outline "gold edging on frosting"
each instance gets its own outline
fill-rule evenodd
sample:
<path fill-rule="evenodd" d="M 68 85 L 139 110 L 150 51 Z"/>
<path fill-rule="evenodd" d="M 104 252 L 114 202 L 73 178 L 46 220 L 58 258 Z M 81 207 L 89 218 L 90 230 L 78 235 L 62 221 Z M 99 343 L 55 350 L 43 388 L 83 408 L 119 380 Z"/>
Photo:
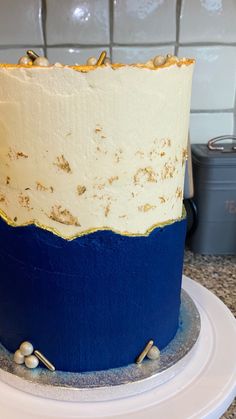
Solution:
<path fill-rule="evenodd" d="M 161 68 L 164 68 L 176 65 L 180 67 L 183 65 L 188 66 L 195 63 L 195 59 L 189 59 L 181 59 L 177 62 L 169 61 L 161 65 L 152 68 L 144 63 L 129 64 L 115 63 L 109 65 L 113 70 L 119 69 L 125 67 L 131 67 L 143 69 L 143 68 L 151 70 L 157 70 Z M 56 68 L 68 68 L 72 69 L 76 71 L 85 72 L 92 71 L 98 68 L 107 68 L 107 65 L 62 65 L 62 67 L 55 67 Z M 0 68 L 28 68 L 35 69 L 40 68 L 43 70 L 51 68 L 54 68 L 54 65 L 51 65 L 47 67 L 34 66 L 30 65 L 15 64 L 5 63 L 0 63 Z"/>
<path fill-rule="evenodd" d="M 92 228 L 75 234 L 71 236 L 65 236 L 59 233 L 57 229 L 42 224 L 35 220 L 31 220 L 25 223 L 17 224 L 8 217 L 5 212 L 0 209 L 0 216 L 9 226 L 14 227 L 24 227 L 32 225 L 36 226 L 42 229 L 50 232 L 63 239 L 70 241 L 83 236 L 100 231 L 110 231 L 116 234 L 124 236 L 133 237 L 147 237 L 155 229 L 159 227 L 163 227 L 171 224 L 177 221 L 180 221 L 185 218 L 186 214 L 184 207 L 183 208 L 181 217 L 175 219 L 171 219 L 164 222 L 156 223 L 147 229 L 145 233 L 141 234 L 142 233 L 130 233 L 126 231 L 122 232 L 106 226 L 102 227 Z"/>

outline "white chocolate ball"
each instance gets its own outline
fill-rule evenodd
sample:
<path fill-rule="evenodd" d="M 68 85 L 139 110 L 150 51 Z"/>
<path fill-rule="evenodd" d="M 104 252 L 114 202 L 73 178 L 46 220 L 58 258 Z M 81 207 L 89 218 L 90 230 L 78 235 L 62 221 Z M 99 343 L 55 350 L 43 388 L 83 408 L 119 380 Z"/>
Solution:
<path fill-rule="evenodd" d="M 30 355 L 25 358 L 25 364 L 27 368 L 32 369 L 36 368 L 39 364 L 39 362 L 38 358 L 34 355 Z"/>
<path fill-rule="evenodd" d="M 169 55 L 168 53 L 167 60 L 169 62 L 178 62 L 179 61 L 178 57 L 174 55 Z"/>
<path fill-rule="evenodd" d="M 54 67 L 62 68 L 63 66 L 61 63 L 57 62 L 54 64 Z"/>
<path fill-rule="evenodd" d="M 19 349 L 22 354 L 22 355 L 27 356 L 31 355 L 32 354 L 34 349 L 32 344 L 29 342 L 26 341 L 21 344 Z"/>
<path fill-rule="evenodd" d="M 25 358 L 24 356 L 19 349 L 14 353 L 14 358 L 13 358 L 15 363 L 18 364 L 24 364 Z"/>
<path fill-rule="evenodd" d="M 159 349 L 155 346 L 152 346 L 149 351 L 148 350 L 147 357 L 151 360 L 156 360 L 160 357 L 160 353 Z"/>
<path fill-rule="evenodd" d="M 151 68 L 153 69 L 154 67 L 153 60 L 149 60 L 145 63 L 146 67 Z"/>
<path fill-rule="evenodd" d="M 104 64 L 106 65 L 109 64 L 107 65 L 111 64 L 111 59 L 108 57 L 107 56 L 104 60 Z"/>
<path fill-rule="evenodd" d="M 97 59 L 94 57 L 89 57 L 87 60 L 86 64 L 90 66 L 96 65 L 97 63 Z"/>
<path fill-rule="evenodd" d="M 23 65 L 27 65 L 32 64 L 32 60 L 27 56 L 23 56 L 18 60 L 18 64 Z"/>
<path fill-rule="evenodd" d="M 40 56 L 38 57 L 34 60 L 33 65 L 42 67 L 46 67 L 49 66 L 49 62 L 47 58 L 43 56 Z"/>
<path fill-rule="evenodd" d="M 155 57 L 154 56 L 153 63 L 155 67 L 165 64 L 166 60 L 166 57 L 162 56 L 163 55 L 159 55 Z"/>

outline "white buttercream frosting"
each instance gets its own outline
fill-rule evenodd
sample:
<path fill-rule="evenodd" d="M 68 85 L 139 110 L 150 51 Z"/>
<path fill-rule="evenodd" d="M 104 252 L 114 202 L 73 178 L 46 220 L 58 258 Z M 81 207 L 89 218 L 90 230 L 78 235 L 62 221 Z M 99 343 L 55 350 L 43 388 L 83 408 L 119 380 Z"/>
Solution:
<path fill-rule="evenodd" d="M 193 64 L 181 64 L 153 69 L 137 66 L 125 66 L 119 67 L 105 66 L 84 72 L 65 66 L 54 66 L 43 68 L 34 67 L 0 66 L 0 212 L 7 222 L 16 226 L 34 223 L 57 233 L 65 238 L 71 238 L 92 231 L 107 228 L 120 233 L 134 235 L 145 234 L 153 226 L 180 218 L 182 211 L 182 194 L 189 119 L 190 98 Z"/>

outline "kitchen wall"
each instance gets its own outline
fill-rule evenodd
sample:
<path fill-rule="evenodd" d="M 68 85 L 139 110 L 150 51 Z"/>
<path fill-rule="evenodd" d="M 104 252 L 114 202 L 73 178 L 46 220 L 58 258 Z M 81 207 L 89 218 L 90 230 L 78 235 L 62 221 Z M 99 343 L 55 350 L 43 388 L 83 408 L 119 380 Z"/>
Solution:
<path fill-rule="evenodd" d="M 32 48 L 40 54 L 46 54 L 51 62 L 74 63 L 84 63 L 89 56 L 98 56 L 102 49 L 107 51 L 114 62 L 128 62 L 145 61 L 156 55 L 170 53 L 186 57 L 195 57 L 197 61 L 193 84 L 190 132 L 192 142 L 205 142 L 211 137 L 223 134 L 231 134 L 235 132 L 236 110 L 235 101 L 236 77 L 236 0 L 99 0 L 0 0 L 0 62 L 17 62 L 19 57 L 24 54 L 26 49 Z"/>

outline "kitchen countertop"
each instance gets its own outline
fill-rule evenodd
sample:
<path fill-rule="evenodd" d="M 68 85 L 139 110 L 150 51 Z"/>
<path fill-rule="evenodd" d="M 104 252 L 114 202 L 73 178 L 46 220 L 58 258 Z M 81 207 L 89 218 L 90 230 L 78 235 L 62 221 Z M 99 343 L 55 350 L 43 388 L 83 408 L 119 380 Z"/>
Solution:
<path fill-rule="evenodd" d="M 186 250 L 184 264 L 184 274 L 194 280 L 201 284 L 218 296 L 231 311 L 236 318 L 236 256 L 210 256 L 194 254 L 189 250 Z M 236 399 L 222 417 L 222 419 L 236 419 Z"/>

